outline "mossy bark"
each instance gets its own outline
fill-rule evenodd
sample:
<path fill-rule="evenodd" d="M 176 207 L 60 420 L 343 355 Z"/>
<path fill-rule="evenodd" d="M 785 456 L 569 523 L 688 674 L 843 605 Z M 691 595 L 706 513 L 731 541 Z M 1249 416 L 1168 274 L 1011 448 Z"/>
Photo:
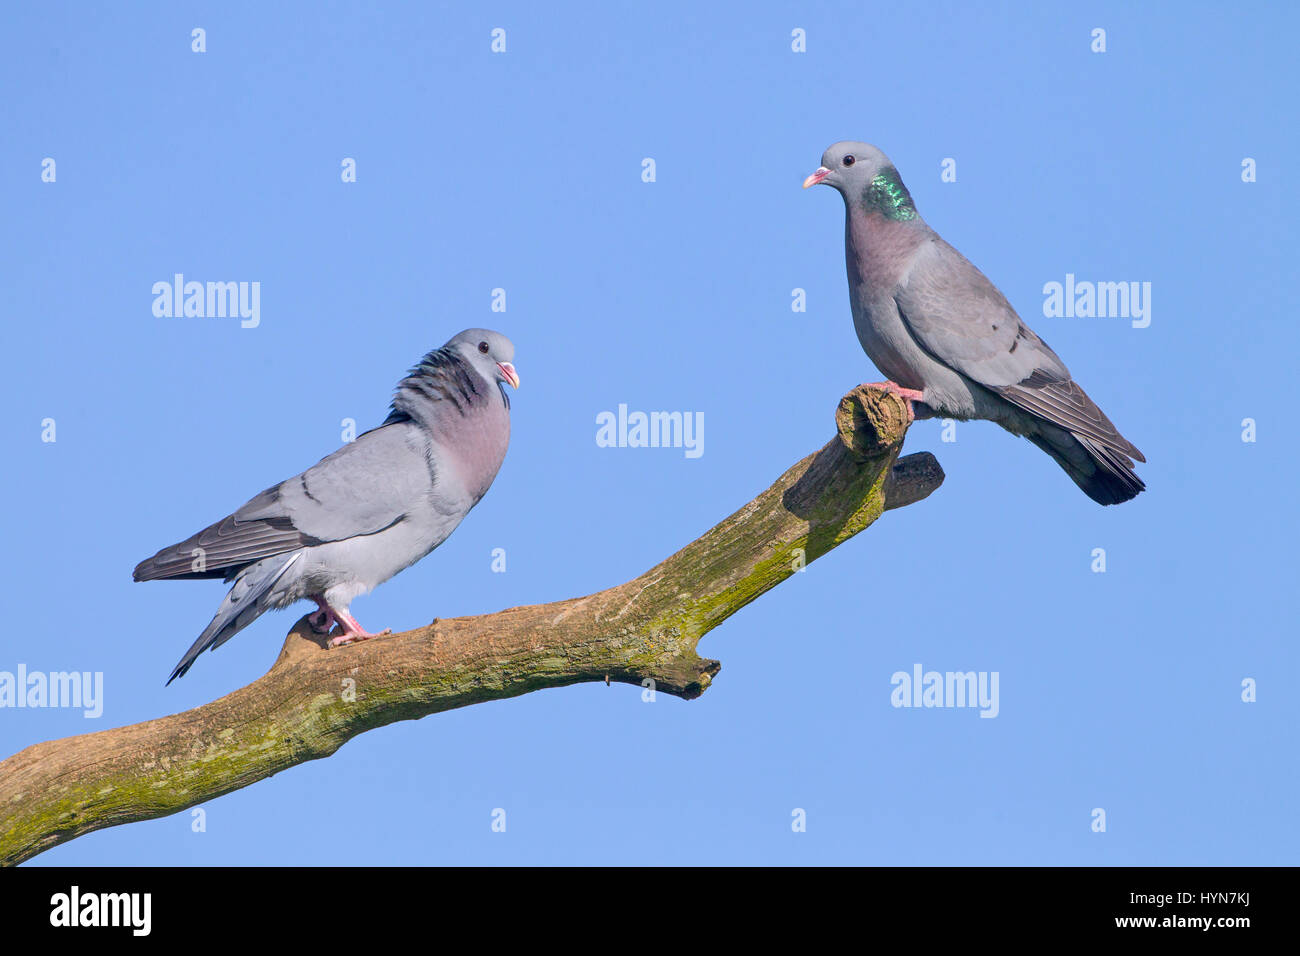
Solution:
<path fill-rule="evenodd" d="M 355 735 L 386 724 L 485 701 L 586 681 L 654 682 L 655 691 L 692 699 L 707 689 L 721 666 L 695 651 L 700 638 L 746 604 L 876 520 L 884 510 L 918 501 L 939 486 L 944 474 L 928 452 L 896 461 L 909 420 L 901 398 L 863 385 L 844 397 L 836 413 L 837 434 L 825 447 L 794 465 L 764 492 L 698 539 L 633 581 L 586 597 L 434 622 L 426 627 L 332 650 L 299 619 L 270 671 L 256 682 L 199 708 L 139 724 L 34 745 L 0 763 L 0 864 L 14 865 L 60 843 L 97 829 L 172 814 L 256 782 L 304 761 L 326 757 Z"/>

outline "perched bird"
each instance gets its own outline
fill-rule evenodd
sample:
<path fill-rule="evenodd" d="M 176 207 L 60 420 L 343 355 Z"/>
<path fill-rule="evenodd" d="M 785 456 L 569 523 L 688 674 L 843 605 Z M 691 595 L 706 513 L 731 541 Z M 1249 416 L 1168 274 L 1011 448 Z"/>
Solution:
<path fill-rule="evenodd" d="M 350 602 L 414 563 L 441 544 L 489 489 L 504 459 L 510 435 L 509 401 L 504 385 L 519 386 L 511 342 L 498 332 L 470 328 L 426 355 L 398 385 L 387 419 L 304 472 L 262 492 L 227 517 L 137 565 L 133 580 L 222 578 L 233 584 L 213 619 L 175 667 L 167 683 L 186 673 L 201 652 L 218 647 L 270 608 L 281 608 L 306 597 L 317 604 L 310 624 L 319 633 L 328 633 L 337 622 L 341 629 L 331 646 L 371 637 L 349 613 Z"/>
<path fill-rule="evenodd" d="M 914 416 L 990 420 L 1028 439 L 1052 457 L 1090 498 L 1105 506 L 1134 498 L 1146 486 L 1135 473 L 1132 459 L 1145 460 L 1083 391 L 1056 353 L 1024 324 L 1003 295 L 982 273 L 924 222 L 892 162 L 873 145 L 844 141 L 827 148 L 817 169 L 802 185 L 829 184 L 841 194 L 846 204 L 846 258 L 852 313 L 858 338 L 873 363 L 892 381 L 883 383 L 911 403 Z"/>

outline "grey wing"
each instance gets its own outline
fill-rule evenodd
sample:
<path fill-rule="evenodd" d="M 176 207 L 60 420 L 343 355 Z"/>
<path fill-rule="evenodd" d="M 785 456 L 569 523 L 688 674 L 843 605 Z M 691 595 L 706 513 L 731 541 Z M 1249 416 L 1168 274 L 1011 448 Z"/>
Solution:
<path fill-rule="evenodd" d="M 1071 376 L 1065 364 L 1041 338 L 1025 325 L 1000 291 L 969 261 L 941 238 L 935 237 L 920 250 L 894 299 L 900 315 L 914 338 L 932 357 L 1025 411 L 1127 456 L 1146 461 L 1139 450 L 1125 439 Z"/>
<path fill-rule="evenodd" d="M 378 532 L 400 521 L 411 506 L 427 494 L 434 479 L 426 445 L 415 426 L 405 421 L 368 431 L 306 471 L 260 493 L 230 515 L 184 541 L 163 549 L 134 568 L 134 580 L 209 578 L 224 578 L 257 560 L 305 547 Z"/>

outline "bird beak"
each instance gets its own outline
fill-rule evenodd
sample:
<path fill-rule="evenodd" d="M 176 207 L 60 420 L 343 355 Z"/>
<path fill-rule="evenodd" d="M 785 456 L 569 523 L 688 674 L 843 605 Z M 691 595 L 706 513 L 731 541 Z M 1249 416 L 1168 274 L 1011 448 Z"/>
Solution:
<path fill-rule="evenodd" d="M 508 362 L 503 363 L 498 363 L 498 367 L 509 383 L 517 390 L 520 385 L 520 378 L 513 365 Z"/>
<path fill-rule="evenodd" d="M 803 188 L 808 188 L 821 183 L 831 172 L 828 168 L 819 166 L 817 170 L 806 178 L 803 182 Z"/>

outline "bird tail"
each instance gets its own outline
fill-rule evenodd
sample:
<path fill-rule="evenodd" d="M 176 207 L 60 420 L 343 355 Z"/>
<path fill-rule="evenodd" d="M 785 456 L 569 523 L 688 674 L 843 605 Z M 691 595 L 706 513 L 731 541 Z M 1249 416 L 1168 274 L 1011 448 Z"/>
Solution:
<path fill-rule="evenodd" d="M 1133 460 L 1115 449 L 1083 435 L 1050 425 L 1040 425 L 1039 430 L 1026 436 L 1036 445 L 1052 457 L 1078 486 L 1093 500 L 1102 505 L 1116 504 L 1130 500 L 1145 489 L 1145 483 L 1136 475 Z"/>
<path fill-rule="evenodd" d="M 218 647 L 251 623 L 272 606 L 269 600 L 274 585 L 302 556 L 302 550 L 264 559 L 246 567 L 235 576 L 233 585 L 221 603 L 215 616 L 174 668 L 167 684 L 184 675 L 203 651 Z"/>

